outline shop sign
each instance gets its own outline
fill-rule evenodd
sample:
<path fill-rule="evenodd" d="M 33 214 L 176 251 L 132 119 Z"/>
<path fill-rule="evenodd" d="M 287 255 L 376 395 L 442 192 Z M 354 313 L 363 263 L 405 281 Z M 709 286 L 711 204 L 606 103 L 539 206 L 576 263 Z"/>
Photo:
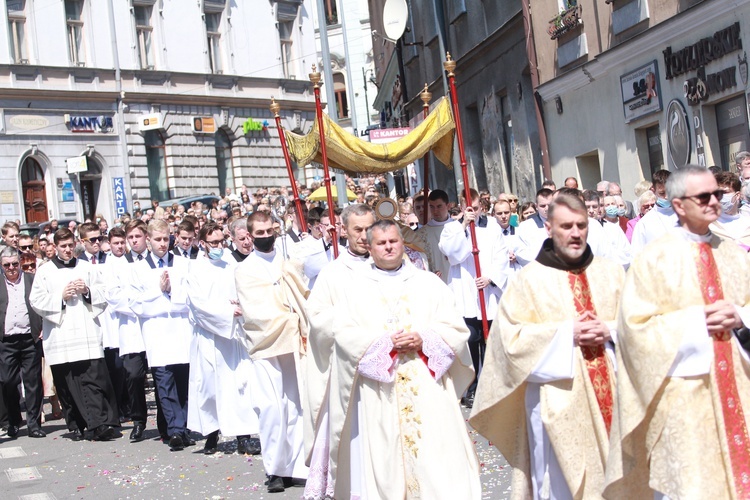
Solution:
<path fill-rule="evenodd" d="M 702 126 L 700 114 L 700 109 L 694 107 L 693 112 L 693 124 L 696 147 L 697 164 L 706 167 L 705 151 Z"/>
<path fill-rule="evenodd" d="M 162 129 L 163 127 L 163 123 L 162 118 L 160 113 L 154 113 L 141 116 L 139 123 L 139 130 L 142 132 L 151 130 Z"/>
<path fill-rule="evenodd" d="M 216 128 L 215 121 L 213 117 L 192 117 L 191 122 L 192 131 L 195 133 L 213 134 L 216 132 Z"/>
<path fill-rule="evenodd" d="M 742 49 L 742 42 L 739 21 L 732 25 L 715 32 L 713 36 L 704 38 L 693 44 L 673 52 L 671 47 L 667 47 L 663 52 L 666 74 L 668 80 L 692 71 L 697 71 L 696 76 L 686 79 L 683 85 L 684 95 L 689 105 L 697 105 L 714 94 L 722 93 L 737 86 L 737 65 L 729 66 L 712 73 L 707 73 L 705 67 L 709 63 L 719 60 L 729 54 Z M 745 82 L 747 77 L 747 62 L 738 57 L 740 69 L 740 76 Z"/>
<path fill-rule="evenodd" d="M 245 122 L 244 122 L 242 126 L 243 130 L 243 134 L 247 135 L 250 131 L 261 131 L 265 132 L 268 130 L 269 124 L 267 120 L 265 120 L 262 122 L 257 121 L 252 118 L 247 118 Z"/>
<path fill-rule="evenodd" d="M 70 130 L 75 133 L 111 132 L 114 128 L 113 124 L 113 120 L 111 116 L 82 116 L 66 114 L 64 118 L 65 123 L 69 126 Z"/>
<path fill-rule="evenodd" d="M 691 151 L 690 130 L 689 124 L 684 106 L 679 100 L 673 99 L 668 105 L 666 114 L 668 159 L 672 170 L 680 168 L 689 163 Z"/>
<path fill-rule="evenodd" d="M 72 184 L 73 183 L 69 181 L 65 181 L 63 185 L 62 192 L 61 191 L 62 202 L 75 202 L 75 193 Z"/>
<path fill-rule="evenodd" d="M 67 168 L 67 173 L 70 174 L 84 172 L 86 172 L 88 168 L 87 165 L 87 156 L 80 156 L 78 157 L 69 158 L 66 160 Z"/>
<path fill-rule="evenodd" d="M 115 212 L 118 217 L 124 215 L 127 211 L 127 198 L 125 192 L 124 177 L 113 177 L 113 186 L 115 206 Z"/>
<path fill-rule="evenodd" d="M 16 115 L 9 118 L 9 124 L 13 127 L 20 130 L 37 130 L 49 127 L 50 123 L 47 117 L 36 115 Z"/>
<path fill-rule="evenodd" d="M 621 87 L 623 107 L 626 124 L 641 117 L 661 110 L 662 106 L 658 72 L 658 64 L 655 59 L 648 64 L 621 76 Z"/>
<path fill-rule="evenodd" d="M 408 127 L 403 127 L 399 128 L 377 129 L 370 130 L 370 143 L 385 143 L 392 142 L 406 136 L 412 129 Z"/>

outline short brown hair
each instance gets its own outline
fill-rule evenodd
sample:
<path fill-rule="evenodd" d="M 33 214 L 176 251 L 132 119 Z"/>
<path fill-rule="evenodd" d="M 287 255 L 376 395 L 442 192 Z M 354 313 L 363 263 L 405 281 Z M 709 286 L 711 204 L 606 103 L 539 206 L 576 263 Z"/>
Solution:
<path fill-rule="evenodd" d="M 117 237 L 125 239 L 126 238 L 126 234 L 125 230 L 121 227 L 114 227 L 109 231 L 108 236 L 110 240 L 114 237 Z"/>
<path fill-rule="evenodd" d="M 125 231 L 126 235 L 137 229 L 141 230 L 144 235 L 147 234 L 147 227 L 146 223 L 139 219 L 131 219 L 125 227 Z"/>
<path fill-rule="evenodd" d="M 99 229 L 98 225 L 91 222 L 87 222 L 80 225 L 78 229 L 79 238 L 83 240 L 89 232 L 95 232 L 100 233 L 100 229 Z"/>
<path fill-rule="evenodd" d="M 59 228 L 54 234 L 54 245 L 58 245 L 60 241 L 75 240 L 74 233 L 67 228 Z"/>
<path fill-rule="evenodd" d="M 247 228 L 250 233 L 252 233 L 253 223 L 256 222 L 265 222 L 273 219 L 270 214 L 266 212 L 262 211 L 256 211 L 249 216 L 247 220 Z"/>

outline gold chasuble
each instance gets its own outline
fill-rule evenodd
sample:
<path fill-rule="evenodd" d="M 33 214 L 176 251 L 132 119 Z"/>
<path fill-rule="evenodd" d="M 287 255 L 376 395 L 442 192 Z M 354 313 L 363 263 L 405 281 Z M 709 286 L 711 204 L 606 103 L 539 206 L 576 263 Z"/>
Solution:
<path fill-rule="evenodd" d="M 605 498 L 651 498 L 654 491 L 673 498 L 750 499 L 750 441 L 748 437 L 748 412 L 750 408 L 750 362 L 730 331 L 709 335 L 706 328 L 704 306 L 723 299 L 735 305 L 744 319 L 748 317 L 750 298 L 750 264 L 745 253 L 732 241 L 713 236 L 697 238 L 676 232 L 654 241 L 635 259 L 629 270 L 621 304 L 618 358 L 618 412 L 613 423 Z"/>
<path fill-rule="evenodd" d="M 586 263 L 573 270 L 551 267 L 538 260 L 529 264 L 511 280 L 501 300 L 497 317 L 493 322 L 488 340 L 483 369 L 469 422 L 480 433 L 497 447 L 513 468 L 511 499 L 532 499 L 532 470 L 528 420 L 526 404 L 527 390 L 533 383 L 528 381 L 558 334 L 567 328 L 570 336 L 571 370 L 572 377 L 538 384 L 542 424 L 560 467 L 564 482 L 574 499 L 600 498 L 604 483 L 614 391 L 614 369 L 604 349 L 584 349 L 573 347 L 572 322 L 588 310 L 613 329 L 624 276 L 622 266 L 608 260 L 592 256 L 589 248 Z M 546 241 L 542 251 L 551 250 L 551 240 Z M 535 476 L 537 484 L 547 483 L 547 479 Z"/>

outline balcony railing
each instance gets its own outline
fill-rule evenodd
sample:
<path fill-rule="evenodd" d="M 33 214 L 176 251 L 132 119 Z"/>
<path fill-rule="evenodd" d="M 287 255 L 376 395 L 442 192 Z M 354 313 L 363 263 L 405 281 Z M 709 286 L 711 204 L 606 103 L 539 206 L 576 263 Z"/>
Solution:
<path fill-rule="evenodd" d="M 580 5 L 575 5 L 563 11 L 550 21 L 548 32 L 552 40 L 558 39 L 560 37 L 564 34 L 582 25 L 581 13 L 582 9 Z"/>

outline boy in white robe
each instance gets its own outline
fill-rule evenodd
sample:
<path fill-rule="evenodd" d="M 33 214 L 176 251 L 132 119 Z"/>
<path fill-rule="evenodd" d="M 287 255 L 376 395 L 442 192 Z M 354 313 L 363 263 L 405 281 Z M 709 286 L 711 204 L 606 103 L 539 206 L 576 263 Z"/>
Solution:
<path fill-rule="evenodd" d="M 252 362 L 245 346 L 241 323 L 241 313 L 234 284 L 234 265 L 221 258 L 225 252 L 223 231 L 215 222 L 208 222 L 200 229 L 200 240 L 205 251 L 193 261 L 186 282 L 187 296 L 191 322 L 194 328 L 190 361 L 191 365 L 188 401 L 188 428 L 207 436 L 204 448 L 204 454 L 214 454 L 217 449 L 219 429 L 224 436 L 237 436 L 239 453 L 260 454 L 260 441 L 249 435 L 258 433 L 259 427 L 257 416 L 254 412 L 251 397 Z"/>

